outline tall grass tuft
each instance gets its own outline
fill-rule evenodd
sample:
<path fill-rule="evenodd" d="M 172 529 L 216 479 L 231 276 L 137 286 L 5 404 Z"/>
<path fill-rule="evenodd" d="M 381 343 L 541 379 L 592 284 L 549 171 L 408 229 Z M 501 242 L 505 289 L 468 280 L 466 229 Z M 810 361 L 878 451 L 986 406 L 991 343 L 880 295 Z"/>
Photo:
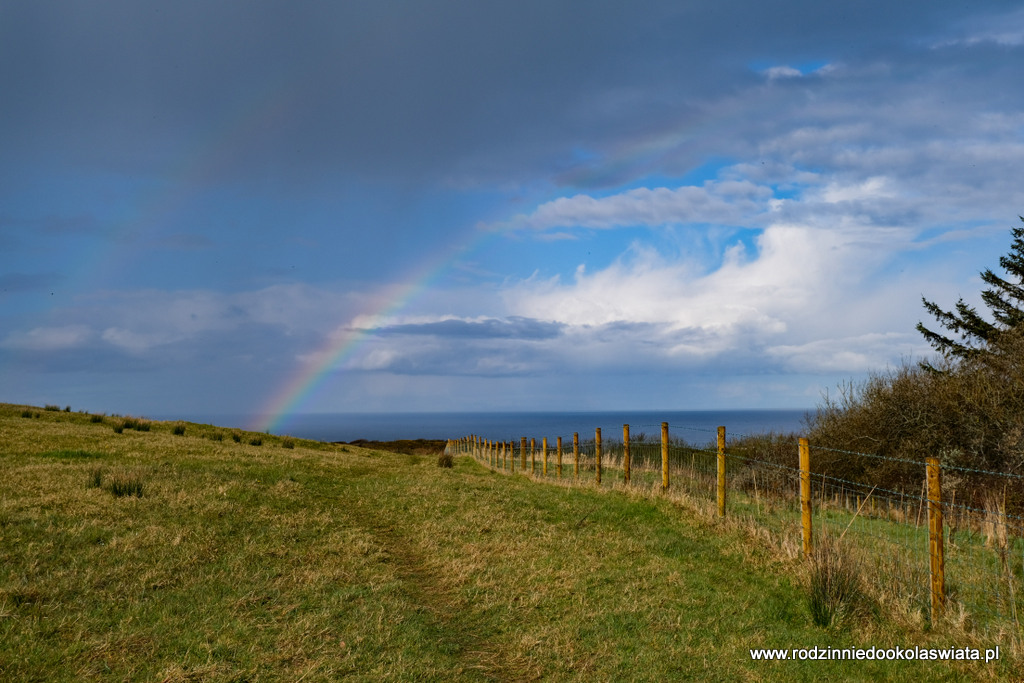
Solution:
<path fill-rule="evenodd" d="M 444 453 L 439 456 L 438 461 L 438 467 L 445 468 L 452 468 L 454 464 L 454 459 L 452 455 L 448 453 Z"/>
<path fill-rule="evenodd" d="M 861 617 L 868 611 L 869 600 L 863 589 L 863 579 L 861 567 L 852 554 L 829 537 L 823 535 L 818 542 L 812 555 L 810 569 L 810 587 L 808 599 L 808 605 L 814 624 L 824 628 L 842 627 L 852 618 Z"/>
<path fill-rule="evenodd" d="M 183 424 L 175 424 L 172 429 L 172 433 L 175 435 L 184 435 L 187 427 Z"/>
<path fill-rule="evenodd" d="M 49 457 L 78 459 L 85 458 L 100 458 L 104 457 L 104 453 L 79 449 L 57 449 L 44 452 L 41 455 Z"/>
<path fill-rule="evenodd" d="M 95 468 L 90 471 L 87 483 L 87 488 L 101 488 L 103 483 L 103 470 L 100 468 Z"/>
<path fill-rule="evenodd" d="M 33 416 L 33 412 L 29 410 L 25 410 L 21 412 L 21 417 L 24 418 L 32 418 Z"/>
<path fill-rule="evenodd" d="M 134 430 L 147 432 L 151 430 L 151 423 L 147 420 L 129 417 L 125 417 L 121 422 L 122 429 L 134 429 Z"/>
<path fill-rule="evenodd" d="M 144 492 L 144 485 L 141 479 L 137 477 L 132 477 L 120 475 L 113 478 L 108 485 L 108 490 L 116 497 L 127 497 L 131 496 L 138 497 L 142 497 Z"/>
<path fill-rule="evenodd" d="M 100 423 L 104 422 L 104 420 L 103 416 L 95 414 L 94 414 L 90 416 L 90 422 L 93 423 Z"/>
<path fill-rule="evenodd" d="M 263 441 L 261 436 L 253 436 L 249 441 L 250 445 L 258 446 L 262 445 Z"/>
<path fill-rule="evenodd" d="M 45 412 L 46 411 L 55 411 L 59 412 L 61 408 L 57 405 L 50 404 L 46 404 L 44 407 Z"/>
<path fill-rule="evenodd" d="M 242 436 L 240 432 L 236 431 L 232 433 L 232 440 L 236 443 L 240 443 L 242 439 Z"/>

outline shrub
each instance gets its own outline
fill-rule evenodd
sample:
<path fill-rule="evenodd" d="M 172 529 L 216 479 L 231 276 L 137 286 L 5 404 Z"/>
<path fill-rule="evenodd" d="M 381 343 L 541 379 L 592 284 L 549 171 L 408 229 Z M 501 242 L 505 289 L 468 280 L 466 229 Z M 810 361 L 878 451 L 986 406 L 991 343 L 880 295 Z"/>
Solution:
<path fill-rule="evenodd" d="M 32 418 L 33 416 L 33 412 L 29 410 L 23 410 L 21 414 L 22 419 L 23 418 Z"/>
<path fill-rule="evenodd" d="M 150 431 L 151 427 L 151 423 L 146 420 L 139 420 L 137 426 L 134 428 L 138 431 L 142 431 L 146 432 Z"/>
<path fill-rule="evenodd" d="M 123 432 L 125 428 L 125 427 L 123 423 L 118 423 L 120 424 L 115 424 L 113 427 L 113 431 L 118 434 L 124 433 Z"/>
<path fill-rule="evenodd" d="M 94 414 L 90 416 L 90 422 L 93 423 L 100 423 L 104 422 L 104 420 L 103 416 Z"/>
<path fill-rule="evenodd" d="M 172 433 L 175 435 L 184 435 L 186 430 L 185 425 L 181 424 L 175 424 L 172 429 Z"/>
<path fill-rule="evenodd" d="M 60 406 L 48 404 L 44 406 L 44 410 L 47 411 L 60 411 Z"/>
<path fill-rule="evenodd" d="M 249 441 L 250 445 L 258 446 L 262 445 L 263 441 L 261 436 L 253 436 Z"/>
<path fill-rule="evenodd" d="M 67 405 L 64 410 L 64 412 L 66 412 L 70 413 L 72 410 L 70 405 Z"/>
<path fill-rule="evenodd" d="M 283 448 L 292 449 L 295 447 L 294 441 L 291 437 L 287 436 L 282 439 L 281 444 Z"/>
<path fill-rule="evenodd" d="M 219 431 L 215 431 L 210 433 L 208 437 L 210 440 L 219 441 L 223 441 L 223 433 Z"/>
<path fill-rule="evenodd" d="M 809 422 L 811 445 L 883 456 L 872 460 L 823 450 L 812 456 L 812 470 L 850 481 L 868 482 L 892 490 L 914 490 L 920 487 L 923 459 L 937 456 L 944 467 L 965 468 L 944 482 L 944 490 L 971 507 L 982 508 L 985 494 L 999 479 L 972 473 L 977 470 L 1014 473 L 1024 471 L 1024 331 L 1004 333 L 989 353 L 972 360 L 940 362 L 931 370 L 907 363 L 885 372 L 876 372 L 860 385 L 843 385 L 835 398 L 828 397 Z M 1008 511 L 1018 515 L 1024 508 L 1024 487 L 1007 494 Z"/>
<path fill-rule="evenodd" d="M 232 433 L 232 437 L 233 441 L 237 443 L 241 442 L 242 438 L 241 434 L 237 431 Z"/>
<path fill-rule="evenodd" d="M 438 461 L 438 467 L 447 468 L 452 468 L 454 464 L 454 459 L 452 455 L 448 453 L 444 453 L 439 456 Z"/>

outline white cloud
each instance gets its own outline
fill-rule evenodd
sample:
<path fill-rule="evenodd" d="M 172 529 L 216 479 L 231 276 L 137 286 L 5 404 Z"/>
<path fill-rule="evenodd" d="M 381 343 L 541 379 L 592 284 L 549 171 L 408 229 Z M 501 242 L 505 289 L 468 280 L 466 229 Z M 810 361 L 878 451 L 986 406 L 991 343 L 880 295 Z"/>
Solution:
<path fill-rule="evenodd" d="M 181 336 L 174 336 L 159 334 L 141 334 L 128 329 L 117 327 L 111 327 L 104 330 L 101 335 L 102 340 L 127 351 L 134 353 L 141 353 L 161 344 L 170 343 L 182 338 Z"/>
<path fill-rule="evenodd" d="M 799 70 L 789 66 L 776 66 L 764 70 L 762 73 L 770 80 L 790 78 L 798 78 L 803 76 L 803 73 Z"/>
<path fill-rule="evenodd" d="M 605 229 L 634 225 L 655 226 L 683 223 L 709 223 L 732 224 L 747 221 L 764 210 L 767 202 L 772 196 L 772 189 L 744 180 L 727 180 L 707 183 L 703 186 L 683 186 L 673 189 L 664 187 L 631 189 L 624 192 L 601 198 L 580 194 L 570 197 L 563 197 L 540 205 L 531 213 L 518 215 L 507 222 L 490 227 L 500 229 L 542 229 L 579 227 Z"/>
<path fill-rule="evenodd" d="M 916 300 L 893 308 L 890 292 L 876 289 L 879 271 L 897 252 L 910 248 L 909 241 L 893 240 L 893 229 L 846 221 L 826 227 L 803 224 L 772 224 L 757 237 L 752 254 L 739 242 L 727 248 L 720 267 L 707 273 L 639 247 L 604 269 L 591 272 L 581 266 L 570 283 L 557 278 L 527 280 L 505 292 L 506 305 L 513 314 L 567 324 L 564 354 L 572 355 L 571 364 L 615 362 L 614 355 L 634 354 L 668 363 L 666 367 L 693 367 L 700 362 L 755 363 L 759 357 L 766 367 L 791 372 L 861 371 L 892 360 L 895 339 L 906 343 L 906 335 L 890 333 L 892 321 L 917 304 Z"/>
<path fill-rule="evenodd" d="M 781 361 L 786 370 L 801 372 L 831 372 L 860 373 L 881 369 L 894 362 L 893 349 L 908 348 L 919 351 L 926 346 L 917 334 L 892 332 L 874 332 L 849 337 L 817 339 L 800 344 L 774 346 L 766 349 L 765 353 L 768 357 Z"/>
<path fill-rule="evenodd" d="M 26 331 L 16 331 L 9 333 L 3 341 L 2 346 L 11 349 L 33 351 L 52 351 L 70 349 L 83 346 L 92 341 L 95 335 L 89 326 L 80 324 L 72 325 L 36 327 Z"/>

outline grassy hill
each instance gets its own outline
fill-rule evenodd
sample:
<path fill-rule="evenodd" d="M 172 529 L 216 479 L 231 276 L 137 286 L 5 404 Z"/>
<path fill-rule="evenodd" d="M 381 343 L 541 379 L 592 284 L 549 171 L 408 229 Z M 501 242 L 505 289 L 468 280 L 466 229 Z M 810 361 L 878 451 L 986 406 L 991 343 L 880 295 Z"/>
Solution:
<path fill-rule="evenodd" d="M 151 422 L 0 403 L 0 680 L 306 681 L 355 680 L 945 680 L 1012 679 L 1017 663 L 1005 653 L 998 663 L 787 661 L 752 661 L 750 648 L 985 646 L 956 635 L 912 630 L 875 612 L 827 630 L 815 627 L 809 614 L 806 564 L 769 550 L 740 528 L 715 523 L 662 497 L 537 483 L 524 476 L 496 473 L 463 456 L 449 469 L 438 467 L 436 457 L 276 437 L 189 423 Z"/>

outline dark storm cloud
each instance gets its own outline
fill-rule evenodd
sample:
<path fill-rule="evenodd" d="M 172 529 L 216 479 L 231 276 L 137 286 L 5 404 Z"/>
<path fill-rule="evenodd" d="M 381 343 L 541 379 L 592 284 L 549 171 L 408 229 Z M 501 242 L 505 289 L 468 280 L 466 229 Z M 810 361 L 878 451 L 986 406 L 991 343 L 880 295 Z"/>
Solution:
<path fill-rule="evenodd" d="M 267 176 L 278 182 L 308 180 L 326 171 L 417 178 L 429 173 L 503 176 L 560 158 L 575 147 L 599 147 L 613 137 L 683 117 L 695 97 L 725 96 L 757 79 L 748 64 L 764 57 L 795 62 L 842 59 L 862 62 L 904 52 L 906 35 L 947 40 L 961 13 L 978 12 L 978 4 L 880 1 L 838 4 L 813 1 L 766 3 L 714 0 L 695 2 L 551 2 L 547 0 L 499 4 L 472 2 L 345 2 L 7 3 L 0 11 L 0 144 L 13 156 L 70 160 L 82 166 L 122 172 L 168 172 L 193 150 L 203 150 L 210 181 Z M 990 1 L 993 12 L 1015 4 Z"/>

